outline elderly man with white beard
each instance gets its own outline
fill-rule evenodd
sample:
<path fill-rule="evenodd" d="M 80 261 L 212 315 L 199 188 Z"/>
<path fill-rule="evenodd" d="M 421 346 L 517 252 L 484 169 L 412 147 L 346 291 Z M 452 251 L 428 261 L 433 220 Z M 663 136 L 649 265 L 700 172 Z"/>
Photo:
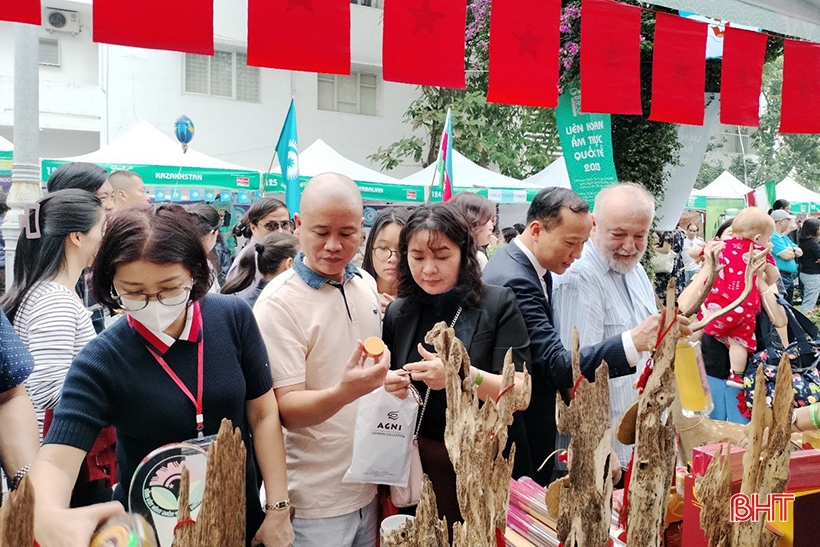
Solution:
<path fill-rule="evenodd" d="M 593 212 L 594 223 L 590 240 L 586 242 L 582 255 L 564 274 L 554 278 L 553 302 L 557 313 L 556 320 L 562 342 L 567 347 L 571 347 L 573 326 L 578 329 L 581 348 L 595 344 L 609 337 L 631 329 L 658 311 L 652 286 L 640 261 L 646 251 L 650 229 L 655 212 L 655 199 L 643 186 L 633 183 L 621 183 L 606 187 L 597 194 Z M 641 355 L 636 372 L 631 375 L 610 379 L 610 405 L 613 434 L 622 413 L 639 397 L 634 385 L 642 372 L 649 354 Z M 613 446 L 622 467 L 626 467 L 631 456 L 631 448 L 613 439 Z M 565 446 L 568 440 L 559 437 L 557 446 Z"/>

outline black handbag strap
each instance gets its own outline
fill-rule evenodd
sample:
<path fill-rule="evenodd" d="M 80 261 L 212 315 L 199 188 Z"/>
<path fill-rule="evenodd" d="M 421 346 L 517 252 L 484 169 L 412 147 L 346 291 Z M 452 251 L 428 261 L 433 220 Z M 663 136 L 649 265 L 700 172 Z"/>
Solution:
<path fill-rule="evenodd" d="M 793 364 L 793 371 L 798 372 L 817 366 L 820 356 L 814 357 L 814 348 L 810 340 L 818 340 L 820 333 L 814 323 L 778 294 L 777 301 L 784 309 L 788 322 L 788 329 L 790 336 L 796 342 L 799 361 Z M 767 314 L 763 312 L 759 316 L 767 350 L 770 364 L 776 366 L 779 362 L 776 351 L 782 347 L 778 335 Z"/>

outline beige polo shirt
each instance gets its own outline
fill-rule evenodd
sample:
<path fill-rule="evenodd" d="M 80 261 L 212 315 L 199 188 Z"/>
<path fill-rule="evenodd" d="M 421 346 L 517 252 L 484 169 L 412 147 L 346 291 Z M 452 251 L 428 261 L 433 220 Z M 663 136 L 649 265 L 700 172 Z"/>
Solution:
<path fill-rule="evenodd" d="M 335 285 L 305 267 L 301 253 L 294 261 L 294 267 L 272 280 L 262 292 L 253 309 L 268 351 L 275 389 L 305 382 L 306 390 L 322 390 L 338 384 L 357 341 L 381 334 L 380 306 L 375 281 L 368 275 L 349 265 L 344 283 Z M 298 518 L 326 518 L 348 514 L 368 504 L 376 494 L 376 485 L 341 482 L 350 464 L 358 403 L 350 403 L 320 425 L 285 430 L 289 495 Z"/>

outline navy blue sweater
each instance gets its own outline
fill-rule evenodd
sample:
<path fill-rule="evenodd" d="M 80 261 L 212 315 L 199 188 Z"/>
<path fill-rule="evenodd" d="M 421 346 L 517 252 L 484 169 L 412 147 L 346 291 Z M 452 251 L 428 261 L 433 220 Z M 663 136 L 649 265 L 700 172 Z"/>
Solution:
<path fill-rule="evenodd" d="M 112 425 L 116 428 L 119 483 L 113 497 L 127 506 L 127 495 L 135 469 L 146 454 L 166 444 L 196 438 L 196 412 L 192 403 L 149 353 L 142 339 L 123 318 L 86 345 L 70 365 L 53 423 L 44 443 L 68 445 L 89 452 L 101 428 Z M 208 295 L 200 300 L 204 337 L 204 382 L 203 405 L 205 435 L 217 434 L 222 418 L 227 418 L 241 430 L 248 452 L 247 471 L 248 535 L 252 537 L 264 517 L 259 500 L 257 480 L 244 403 L 262 395 L 272 388 L 272 379 L 265 346 L 251 310 L 245 302 L 231 296 Z M 164 355 L 164 359 L 194 395 L 197 387 L 197 343 L 177 340 Z"/>

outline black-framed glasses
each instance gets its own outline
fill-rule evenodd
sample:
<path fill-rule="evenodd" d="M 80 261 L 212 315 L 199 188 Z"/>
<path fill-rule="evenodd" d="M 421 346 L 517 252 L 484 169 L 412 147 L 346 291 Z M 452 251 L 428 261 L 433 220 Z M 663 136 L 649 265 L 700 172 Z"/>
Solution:
<path fill-rule="evenodd" d="M 273 221 L 265 223 L 263 226 L 264 229 L 270 232 L 274 232 L 280 230 L 284 232 L 292 232 L 294 228 L 294 224 L 292 220 L 288 220 L 280 222 Z"/>
<path fill-rule="evenodd" d="M 121 308 L 126 311 L 138 311 L 146 308 L 151 299 L 154 298 L 163 305 L 170 306 L 176 306 L 186 302 L 189 298 L 192 289 L 192 285 L 185 287 L 183 286 L 171 289 L 166 289 L 157 293 L 152 294 L 138 293 L 126 293 L 119 295 L 114 295 Z"/>
<path fill-rule="evenodd" d="M 399 252 L 395 250 L 385 247 L 373 247 L 373 253 L 375 257 L 382 261 L 387 261 L 395 254 L 398 258 Z"/>

